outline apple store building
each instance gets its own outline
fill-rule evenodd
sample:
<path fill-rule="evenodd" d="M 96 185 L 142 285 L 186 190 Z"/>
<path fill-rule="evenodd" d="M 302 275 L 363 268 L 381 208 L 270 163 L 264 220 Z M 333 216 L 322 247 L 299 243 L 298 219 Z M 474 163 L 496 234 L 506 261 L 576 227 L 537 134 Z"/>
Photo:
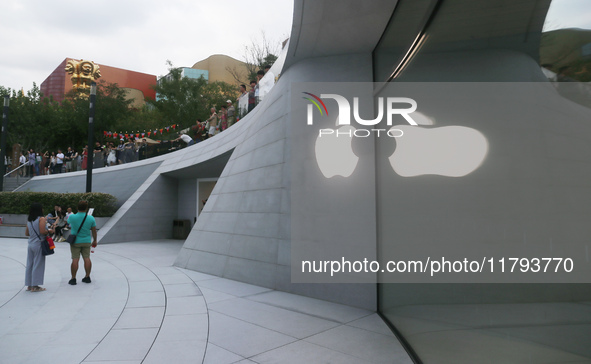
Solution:
<path fill-rule="evenodd" d="M 234 126 L 212 138 L 167 155 L 95 171 L 95 191 L 114 193 L 122 206 L 98 233 L 101 243 L 171 238 L 173 219 L 190 219 L 190 231 L 175 262 L 176 266 L 265 287 L 376 311 L 382 316 L 416 363 L 591 363 L 591 55 L 591 3 L 587 0 L 295 0 L 292 32 L 280 58 L 283 66 L 276 84 L 257 106 Z M 71 179 L 83 177 L 73 174 L 35 178 L 24 186 L 29 190 L 78 192 Z M 130 176 L 124 191 L 109 190 L 118 173 Z M 146 230 L 145 218 L 154 219 Z"/>

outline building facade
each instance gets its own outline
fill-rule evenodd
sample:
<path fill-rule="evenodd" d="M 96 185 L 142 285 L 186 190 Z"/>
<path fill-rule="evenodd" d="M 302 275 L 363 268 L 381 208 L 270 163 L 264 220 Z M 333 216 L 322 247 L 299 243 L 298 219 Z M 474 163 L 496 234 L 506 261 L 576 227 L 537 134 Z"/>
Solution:
<path fill-rule="evenodd" d="M 98 64 L 100 68 L 101 77 L 98 81 L 103 80 L 108 83 L 116 84 L 121 88 L 127 90 L 127 97 L 134 100 L 132 107 L 140 107 L 144 105 L 146 99 L 155 99 L 156 94 L 152 87 L 156 85 L 156 76 L 139 72 Z M 56 68 L 41 84 L 40 89 L 45 97 L 51 97 L 58 102 L 62 102 L 66 94 L 74 88 L 69 76 L 65 72 L 66 63 L 72 58 L 65 58 Z"/>
<path fill-rule="evenodd" d="M 197 62 L 190 68 L 197 70 L 205 71 L 204 77 L 210 82 L 220 81 L 239 86 L 243 82 L 247 82 L 246 80 L 248 73 L 246 63 L 235 59 L 226 55 L 216 54 Z"/>

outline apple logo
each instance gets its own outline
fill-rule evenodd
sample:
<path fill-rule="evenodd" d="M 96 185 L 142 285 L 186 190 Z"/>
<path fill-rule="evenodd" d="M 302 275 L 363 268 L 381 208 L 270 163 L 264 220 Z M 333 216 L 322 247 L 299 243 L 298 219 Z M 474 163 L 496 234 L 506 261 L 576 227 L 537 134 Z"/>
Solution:
<path fill-rule="evenodd" d="M 484 135 L 475 129 L 459 126 L 450 126 L 434 128 L 429 128 L 406 125 L 398 125 L 391 129 L 398 129 L 403 131 L 403 136 L 396 139 L 397 146 L 394 152 L 389 158 L 391 166 L 398 175 L 405 177 L 411 177 L 428 174 L 433 174 L 451 177 L 462 177 L 476 170 L 483 162 L 488 152 L 488 142 Z"/>
<path fill-rule="evenodd" d="M 339 175 L 345 177 L 349 177 L 355 169 L 358 163 L 359 157 L 354 154 L 352 147 L 352 141 L 354 133 L 356 130 L 352 125 L 345 125 L 336 130 L 332 129 L 322 129 L 316 139 L 315 148 L 316 159 L 318 166 L 324 177 L 329 178 Z M 336 123 L 338 126 L 338 117 Z"/>
<path fill-rule="evenodd" d="M 418 125 L 433 125 L 435 124 L 435 120 L 432 116 L 428 116 L 422 113 L 423 112 L 414 111 L 412 114 L 412 118 L 414 122 Z"/>

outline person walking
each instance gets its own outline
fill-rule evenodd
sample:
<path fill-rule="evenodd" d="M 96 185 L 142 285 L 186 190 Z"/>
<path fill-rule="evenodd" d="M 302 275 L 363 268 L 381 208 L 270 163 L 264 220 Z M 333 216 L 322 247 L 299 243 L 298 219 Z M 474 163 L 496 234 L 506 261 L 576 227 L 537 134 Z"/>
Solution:
<path fill-rule="evenodd" d="M 76 234 L 76 240 L 70 247 L 72 259 L 71 268 L 71 278 L 68 283 L 71 285 L 77 285 L 76 276 L 79 266 L 80 254 L 84 262 L 85 276 L 81 281 L 85 283 L 91 283 L 90 272 L 91 274 L 92 263 L 90 257 L 90 247 L 97 247 L 97 240 L 96 223 L 94 217 L 88 214 L 88 202 L 83 200 L 78 203 L 78 212 L 69 216 L 68 220 L 71 230 L 71 234 Z"/>
<path fill-rule="evenodd" d="M 46 228 L 46 219 L 43 215 L 42 205 L 38 203 L 33 203 L 30 207 L 25 234 L 28 238 L 27 261 L 25 275 L 25 284 L 27 287 L 27 291 L 36 292 L 45 291 L 45 288 L 40 287 L 44 282 L 45 257 L 42 253 L 41 243 L 47 234 L 53 231 Z"/>

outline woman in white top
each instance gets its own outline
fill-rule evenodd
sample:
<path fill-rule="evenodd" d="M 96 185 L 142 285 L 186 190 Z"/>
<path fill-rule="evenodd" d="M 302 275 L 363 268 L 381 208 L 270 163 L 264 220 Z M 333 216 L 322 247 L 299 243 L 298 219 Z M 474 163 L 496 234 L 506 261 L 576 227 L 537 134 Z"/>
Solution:
<path fill-rule="evenodd" d="M 112 143 L 107 144 L 109 145 L 107 161 L 108 166 L 112 166 L 116 164 L 117 162 L 116 153 L 116 149 Z"/>

